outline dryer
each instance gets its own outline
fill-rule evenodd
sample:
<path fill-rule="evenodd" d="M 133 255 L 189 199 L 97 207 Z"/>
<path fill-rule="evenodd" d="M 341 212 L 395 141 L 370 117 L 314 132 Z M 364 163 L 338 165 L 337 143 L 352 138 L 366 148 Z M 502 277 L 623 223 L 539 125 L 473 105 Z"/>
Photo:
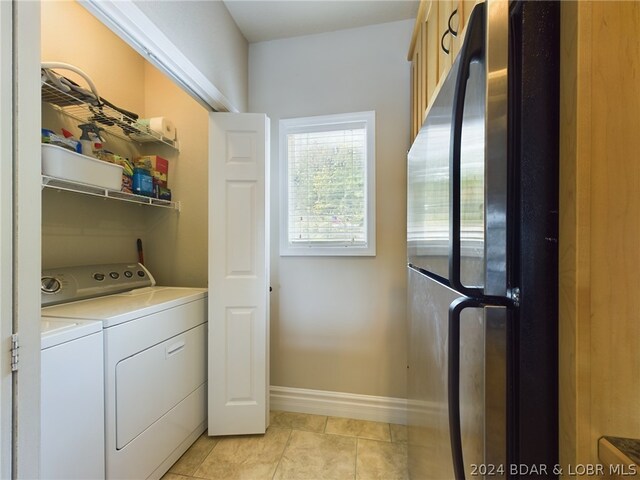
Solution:
<path fill-rule="evenodd" d="M 51 318 L 80 319 L 101 321 L 104 342 L 105 440 L 106 478 L 159 479 L 206 428 L 206 391 L 207 289 L 156 286 L 152 276 L 141 264 L 110 264 L 54 269 L 43 272 L 43 304 L 51 305 L 42 309 L 42 315 Z"/>

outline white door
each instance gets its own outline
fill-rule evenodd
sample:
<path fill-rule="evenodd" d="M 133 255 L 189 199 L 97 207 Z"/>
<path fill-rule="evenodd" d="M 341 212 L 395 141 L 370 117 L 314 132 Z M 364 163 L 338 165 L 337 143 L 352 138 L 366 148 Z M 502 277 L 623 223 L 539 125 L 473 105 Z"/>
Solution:
<path fill-rule="evenodd" d="M 210 117 L 209 142 L 209 302 L 208 393 L 208 435 L 219 435 L 264 433 L 268 425 L 269 360 L 268 355 L 269 329 L 269 193 L 269 120 L 264 114 L 212 113 Z"/>
<path fill-rule="evenodd" d="M 0 141 L 0 218 L 2 230 L 0 237 L 0 319 L 1 354 L 0 367 L 0 478 L 40 478 L 40 320 L 40 219 L 41 215 L 40 132 L 40 2 L 4 2 L 0 0 Z M 12 329 L 19 335 L 20 354 L 17 372 L 11 372 L 9 348 Z"/>
<path fill-rule="evenodd" d="M 0 388 L 0 478 L 11 478 L 11 438 L 12 434 L 11 415 L 12 376 L 10 362 L 10 339 L 12 331 L 12 244 L 13 231 L 12 210 L 12 180 L 13 176 L 12 157 L 13 106 L 12 95 L 12 62 L 3 60 L 0 64 L 0 231 Z M 0 59 L 12 59 L 12 2 L 0 2 Z"/>
<path fill-rule="evenodd" d="M 39 478 L 40 452 L 40 303 L 39 283 L 41 271 L 41 209 L 40 126 L 41 122 L 40 79 L 40 2 L 0 1 L 0 47 L 2 62 L 0 77 L 0 91 L 2 106 L 0 110 L 1 168 L 0 193 L 2 204 L 0 210 L 1 232 L 0 288 L 2 316 L 0 328 L 2 339 L 0 442 L 2 461 L 0 476 L 5 479 L 6 470 L 10 467 L 14 478 Z M 18 370 L 11 375 L 6 352 L 11 325 L 20 338 Z M 7 458 L 8 440 L 13 450 L 11 463 Z M 7 112 L 13 113 L 11 124 L 7 125 Z M 7 418 L 13 422 L 13 429 L 8 428 Z M 13 414 L 9 413 L 10 401 L 13 401 Z M 13 88 L 13 95 L 7 94 L 7 88 Z M 11 188 L 7 193 L 7 179 Z M 12 398 L 4 394 L 10 390 Z M 9 306 L 5 301 L 9 295 Z"/>

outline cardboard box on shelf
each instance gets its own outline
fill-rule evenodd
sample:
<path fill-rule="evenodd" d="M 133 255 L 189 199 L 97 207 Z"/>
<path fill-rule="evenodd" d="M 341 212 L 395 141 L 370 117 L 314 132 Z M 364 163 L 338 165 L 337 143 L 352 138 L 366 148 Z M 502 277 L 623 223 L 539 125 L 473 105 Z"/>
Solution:
<path fill-rule="evenodd" d="M 133 162 L 126 158 L 119 156 L 115 156 L 115 163 L 123 167 L 122 179 L 122 183 L 121 190 L 127 193 L 133 193 L 133 181 L 132 179 L 134 167 Z"/>
<path fill-rule="evenodd" d="M 139 157 L 135 160 L 136 165 L 141 164 L 144 166 L 148 166 L 154 179 L 154 182 L 161 186 L 166 188 L 168 185 L 168 166 L 169 164 L 168 160 L 156 155 L 147 155 Z"/>

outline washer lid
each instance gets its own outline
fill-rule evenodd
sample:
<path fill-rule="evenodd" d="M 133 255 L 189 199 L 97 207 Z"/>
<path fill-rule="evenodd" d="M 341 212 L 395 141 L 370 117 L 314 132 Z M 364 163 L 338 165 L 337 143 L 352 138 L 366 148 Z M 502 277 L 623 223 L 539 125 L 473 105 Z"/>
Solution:
<path fill-rule="evenodd" d="M 75 319 L 41 317 L 41 350 L 58 345 L 92 334 L 102 332 L 102 325 L 100 321 Z"/>
<path fill-rule="evenodd" d="M 101 320 L 105 328 L 197 300 L 207 297 L 207 289 L 174 287 L 146 287 L 128 292 L 42 308 L 42 316 L 78 319 Z"/>

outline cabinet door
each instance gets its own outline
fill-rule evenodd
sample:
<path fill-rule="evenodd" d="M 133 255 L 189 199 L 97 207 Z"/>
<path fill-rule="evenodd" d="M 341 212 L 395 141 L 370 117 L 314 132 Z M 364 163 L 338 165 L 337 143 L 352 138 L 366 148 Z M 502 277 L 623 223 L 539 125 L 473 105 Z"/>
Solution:
<path fill-rule="evenodd" d="M 459 3 L 459 10 L 461 26 L 461 31 L 466 28 L 472 11 L 475 5 L 481 2 L 478 0 L 459 0 L 458 5 Z"/>
<path fill-rule="evenodd" d="M 412 107 L 411 116 L 411 140 L 413 141 L 419 130 L 421 125 L 420 120 L 421 87 L 420 70 L 420 61 L 419 63 L 420 53 L 417 47 L 414 52 L 411 67 L 411 79 L 412 83 L 411 88 L 412 94 L 411 109 Z"/>
<path fill-rule="evenodd" d="M 431 103 L 432 97 L 439 80 L 439 58 L 440 44 L 438 18 L 438 8 L 439 2 L 434 1 L 431 5 L 424 28 L 425 28 L 426 37 L 425 48 L 427 65 L 426 70 L 427 107 Z"/>
<path fill-rule="evenodd" d="M 456 32 L 456 35 L 451 37 L 451 58 L 452 64 L 461 48 L 463 37 L 462 32 L 466 24 L 464 20 L 464 14 L 465 0 L 459 0 L 452 3 L 451 20 L 448 25 Z"/>
<path fill-rule="evenodd" d="M 439 56 L 438 76 L 439 82 L 443 81 L 443 77 L 445 77 L 452 65 L 453 50 L 453 37 L 448 31 L 449 18 L 453 10 L 453 0 L 442 0 L 438 2 L 438 12 Z M 448 54 L 445 50 L 445 47 L 449 52 Z"/>
<path fill-rule="evenodd" d="M 208 435 L 252 434 L 264 433 L 268 425 L 269 360 L 268 355 L 269 329 L 269 193 L 269 120 L 264 114 L 212 113 L 210 117 L 209 142 L 209 305 L 208 360 Z"/>
<path fill-rule="evenodd" d="M 471 13 L 473 9 L 482 0 L 458 0 L 456 4 L 458 11 L 452 23 L 458 27 L 458 34 L 455 43 L 457 51 L 461 48 L 464 38 Z"/>

